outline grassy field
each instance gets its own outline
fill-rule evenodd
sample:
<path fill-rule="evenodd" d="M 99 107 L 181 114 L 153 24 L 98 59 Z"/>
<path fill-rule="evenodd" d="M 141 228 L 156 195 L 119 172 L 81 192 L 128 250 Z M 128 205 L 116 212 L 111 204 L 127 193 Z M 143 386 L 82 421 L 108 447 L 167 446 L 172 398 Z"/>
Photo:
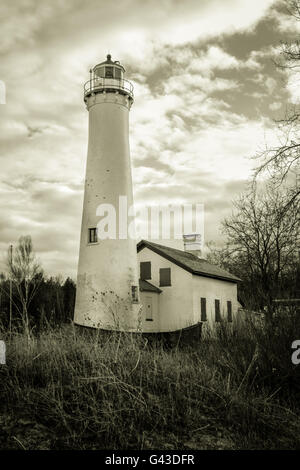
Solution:
<path fill-rule="evenodd" d="M 7 341 L 7 365 L 0 367 L 0 449 L 177 449 L 300 449 L 300 367 L 291 363 L 291 341 L 300 338 L 300 318 L 291 314 L 261 328 L 248 321 L 243 325 L 220 325 L 215 335 L 208 331 L 200 343 L 191 347 L 178 345 L 168 349 L 161 344 L 151 344 L 143 337 L 116 333 L 105 335 L 80 330 L 72 325 L 65 325 L 58 329 L 45 331 L 28 339 L 24 334 L 15 332 L 10 338 L 4 331 L 0 337 Z"/>

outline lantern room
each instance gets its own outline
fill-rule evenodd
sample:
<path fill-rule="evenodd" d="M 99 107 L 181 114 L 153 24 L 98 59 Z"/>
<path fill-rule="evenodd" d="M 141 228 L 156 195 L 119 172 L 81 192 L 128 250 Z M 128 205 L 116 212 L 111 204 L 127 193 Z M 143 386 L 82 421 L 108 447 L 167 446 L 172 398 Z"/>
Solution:
<path fill-rule="evenodd" d="M 108 53 L 106 61 L 100 63 L 90 70 L 90 80 L 85 83 L 84 88 L 84 100 L 86 101 L 87 97 L 92 94 L 105 92 L 118 93 L 126 95 L 131 99 L 133 99 L 133 86 L 129 81 L 124 79 L 125 68 L 117 61 L 112 61 L 110 53 L 109 55 Z"/>
<path fill-rule="evenodd" d="M 109 53 L 107 56 L 107 60 L 99 64 L 94 67 L 93 72 L 95 77 L 104 78 L 115 79 L 119 80 L 123 79 L 123 77 L 125 70 L 120 64 L 119 61 L 113 61 L 111 60 L 111 56 Z"/>

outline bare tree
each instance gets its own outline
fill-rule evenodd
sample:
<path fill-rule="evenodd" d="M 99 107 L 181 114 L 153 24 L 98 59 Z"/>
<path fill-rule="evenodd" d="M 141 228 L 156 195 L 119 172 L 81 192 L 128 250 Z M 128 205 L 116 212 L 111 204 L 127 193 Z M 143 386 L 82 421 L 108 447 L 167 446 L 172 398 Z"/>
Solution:
<path fill-rule="evenodd" d="M 294 174 L 295 180 L 295 184 L 290 185 L 289 196 L 287 204 L 299 199 L 300 193 L 300 186 L 299 182 L 300 172 L 300 141 L 299 137 L 300 127 L 300 112 L 299 105 L 289 105 L 286 109 L 286 114 L 282 119 L 277 121 L 279 142 L 277 146 L 267 148 L 255 157 L 260 161 L 254 172 L 254 181 L 262 173 L 267 172 L 272 179 L 274 183 L 282 184 L 290 175 Z M 300 40 L 289 41 L 281 41 L 279 60 L 274 61 L 275 65 L 280 68 L 286 70 L 291 74 L 297 73 L 296 80 L 300 71 Z M 297 20 L 295 21 L 300 21 L 300 0 L 288 0 L 286 6 L 287 13 Z"/>
<path fill-rule="evenodd" d="M 8 253 L 7 262 L 7 267 L 16 291 L 18 295 L 18 299 L 21 305 L 21 310 L 20 312 L 24 330 L 29 338 L 30 332 L 28 310 L 29 306 L 37 291 L 43 278 L 42 273 L 43 275 L 42 269 L 35 256 L 33 249 L 32 241 L 30 236 L 21 236 L 18 241 L 18 244 L 14 251 L 13 256 Z"/>
<path fill-rule="evenodd" d="M 261 307 L 265 304 L 270 317 L 272 313 L 272 301 L 279 291 L 280 284 L 284 275 L 295 268 L 295 260 L 298 256 L 300 236 L 298 207 L 296 201 L 288 202 L 289 194 L 281 189 L 275 188 L 270 184 L 265 192 L 261 193 L 251 192 L 243 194 L 234 204 L 235 209 L 230 217 L 224 220 L 222 225 L 223 231 L 227 236 L 226 256 L 231 260 L 230 264 L 239 266 L 246 274 L 260 302 Z"/>

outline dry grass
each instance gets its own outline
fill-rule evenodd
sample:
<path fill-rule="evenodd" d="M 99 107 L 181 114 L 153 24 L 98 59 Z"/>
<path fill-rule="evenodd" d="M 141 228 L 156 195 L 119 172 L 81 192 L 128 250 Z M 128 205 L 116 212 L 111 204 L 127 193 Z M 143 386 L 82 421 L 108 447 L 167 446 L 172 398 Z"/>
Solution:
<path fill-rule="evenodd" d="M 70 324 L 59 329 L 46 331 L 28 341 L 24 335 L 16 332 L 7 340 L 7 366 L 0 366 L 0 448 L 5 449 L 242 449 L 295 449 L 300 447 L 300 411 L 299 398 L 300 368 L 291 363 L 291 342 L 300 337 L 299 318 L 292 315 L 262 329 L 248 322 L 243 327 L 220 325 L 217 335 L 209 334 L 197 346 L 166 349 L 162 344 L 149 345 L 143 337 L 116 333 L 108 335 L 94 334 L 80 330 Z"/>

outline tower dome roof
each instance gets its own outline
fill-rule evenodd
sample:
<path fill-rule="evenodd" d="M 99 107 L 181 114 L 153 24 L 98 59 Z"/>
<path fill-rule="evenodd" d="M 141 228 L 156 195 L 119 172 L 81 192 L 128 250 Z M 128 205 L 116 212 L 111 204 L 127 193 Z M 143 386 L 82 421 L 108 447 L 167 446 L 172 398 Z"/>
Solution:
<path fill-rule="evenodd" d="M 107 56 L 106 60 L 102 62 L 95 65 L 94 69 L 99 67 L 101 65 L 109 65 L 116 66 L 120 68 L 125 72 L 125 70 L 123 66 L 121 65 L 119 61 L 112 61 L 111 56 L 110 54 L 107 54 Z"/>

